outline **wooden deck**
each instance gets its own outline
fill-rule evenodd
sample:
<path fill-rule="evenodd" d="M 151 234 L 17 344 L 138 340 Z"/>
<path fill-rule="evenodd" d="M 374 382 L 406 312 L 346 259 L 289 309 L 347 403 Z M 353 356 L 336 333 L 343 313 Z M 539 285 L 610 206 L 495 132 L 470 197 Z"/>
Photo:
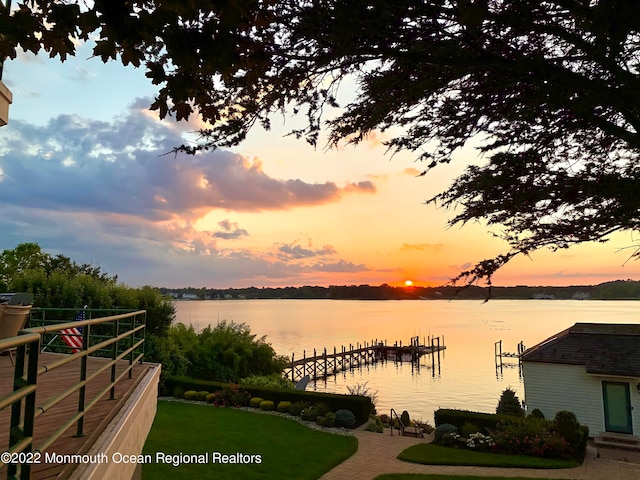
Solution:
<path fill-rule="evenodd" d="M 46 451 L 61 454 L 81 454 L 86 453 L 99 435 L 113 418 L 124 402 L 149 368 L 146 364 L 136 364 L 133 369 L 133 378 L 124 377 L 116 386 L 115 400 L 109 400 L 109 393 L 104 395 L 84 417 L 84 437 L 75 437 L 77 425 L 73 425 L 55 442 Z M 78 408 L 78 392 L 71 395 L 36 419 L 34 433 L 34 450 L 76 413 Z M 76 360 L 53 371 L 46 373 L 39 378 L 35 405 L 40 405 L 80 380 L 80 360 Z M 64 478 L 72 472 L 76 465 L 48 464 L 43 463 L 32 468 L 31 479 Z M 14 370 L 8 356 L 0 356 L 0 396 L 12 392 Z M 110 369 L 106 369 L 86 387 L 85 405 L 91 402 L 110 382 Z M 8 449 L 10 422 L 10 407 L 0 412 L 0 452 Z M 96 358 L 88 358 L 87 375 L 98 370 L 104 363 L 106 359 Z M 61 354 L 42 353 L 39 358 L 39 365 L 46 365 L 59 358 Z M 122 361 L 117 367 L 116 377 L 128 366 L 128 362 Z M 7 466 L 0 464 L 0 479 L 7 477 Z"/>

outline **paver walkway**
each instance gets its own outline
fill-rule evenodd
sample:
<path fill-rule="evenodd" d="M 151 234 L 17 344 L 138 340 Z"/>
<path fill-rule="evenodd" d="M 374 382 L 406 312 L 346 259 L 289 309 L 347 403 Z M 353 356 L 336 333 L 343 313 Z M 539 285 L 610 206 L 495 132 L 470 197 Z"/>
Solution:
<path fill-rule="evenodd" d="M 320 480 L 370 480 L 383 473 L 421 473 L 461 475 L 474 475 L 492 478 L 508 476 L 539 478 L 598 480 L 640 480 L 640 464 L 635 464 L 595 458 L 595 452 L 589 448 L 583 465 L 569 469 L 534 469 L 500 468 L 465 466 L 435 466 L 415 464 L 401 461 L 396 458 L 399 453 L 410 446 L 425 440 L 407 437 L 391 436 L 387 433 L 380 434 L 358 430 L 355 434 L 359 443 L 357 452 L 344 462 L 322 476 Z"/>

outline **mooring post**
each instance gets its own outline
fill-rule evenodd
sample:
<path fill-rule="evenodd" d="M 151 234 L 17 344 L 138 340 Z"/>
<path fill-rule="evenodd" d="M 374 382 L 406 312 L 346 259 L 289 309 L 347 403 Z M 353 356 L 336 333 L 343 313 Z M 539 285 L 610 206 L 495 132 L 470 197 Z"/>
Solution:
<path fill-rule="evenodd" d="M 291 366 L 291 379 L 294 383 L 295 381 L 295 372 L 294 361 L 295 353 L 292 353 Z"/>
<path fill-rule="evenodd" d="M 333 373 L 335 374 L 337 371 L 337 361 L 336 348 L 334 345 L 334 364 Z"/>
<path fill-rule="evenodd" d="M 316 354 L 316 350 L 314 347 L 313 356 L 313 365 L 314 381 L 317 377 L 317 367 Z"/>
<path fill-rule="evenodd" d="M 325 379 L 327 376 L 327 354 L 326 347 L 324 347 L 324 373 Z"/>

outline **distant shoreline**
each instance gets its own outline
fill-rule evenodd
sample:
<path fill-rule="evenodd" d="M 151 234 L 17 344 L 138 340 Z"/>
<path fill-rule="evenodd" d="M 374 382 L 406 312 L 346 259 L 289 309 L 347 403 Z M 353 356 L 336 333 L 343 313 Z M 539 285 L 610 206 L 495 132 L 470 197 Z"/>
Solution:
<path fill-rule="evenodd" d="M 160 288 L 161 292 L 177 300 L 216 300 L 273 299 L 321 299 L 346 300 L 493 300 L 640 300 L 640 281 L 620 280 L 596 285 L 568 286 L 539 286 L 489 287 L 470 286 L 465 288 L 451 286 L 431 287 L 412 286 L 404 287 L 396 287 L 384 284 L 379 286 L 363 285 L 338 286 L 268 287 L 229 288 L 225 289 L 193 288 Z"/>

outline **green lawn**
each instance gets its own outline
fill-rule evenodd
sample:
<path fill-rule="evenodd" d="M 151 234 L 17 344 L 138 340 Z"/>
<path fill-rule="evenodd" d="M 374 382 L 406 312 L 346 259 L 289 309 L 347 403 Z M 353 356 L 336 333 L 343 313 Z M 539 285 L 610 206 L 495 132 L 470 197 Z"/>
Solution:
<path fill-rule="evenodd" d="M 334 435 L 310 429 L 295 421 L 280 417 L 238 410 L 175 402 L 160 401 L 152 429 L 145 445 L 143 453 L 152 455 L 152 463 L 143 465 L 142 480 L 162 480 L 194 478 L 203 479 L 301 479 L 316 479 L 355 453 L 357 449 L 357 439 L 352 436 Z M 156 462 L 158 451 L 167 454 L 209 455 L 207 464 L 182 464 L 178 466 Z M 259 455 L 261 463 L 212 463 L 213 452 L 234 456 L 238 453 L 246 455 Z"/>
<path fill-rule="evenodd" d="M 384 474 L 376 477 L 374 480 L 487 480 L 488 477 L 484 476 L 452 475 L 430 474 Z M 531 480 L 531 478 L 523 477 L 499 477 L 499 480 Z M 563 480 L 561 479 L 554 479 L 557 480 Z"/>
<path fill-rule="evenodd" d="M 531 456 L 484 453 L 471 450 L 453 448 L 430 444 L 417 444 L 405 450 L 398 455 L 398 459 L 410 462 L 431 465 L 485 466 L 492 467 L 538 468 L 553 469 L 560 468 L 570 468 L 580 465 L 574 460 L 551 459 Z"/>

